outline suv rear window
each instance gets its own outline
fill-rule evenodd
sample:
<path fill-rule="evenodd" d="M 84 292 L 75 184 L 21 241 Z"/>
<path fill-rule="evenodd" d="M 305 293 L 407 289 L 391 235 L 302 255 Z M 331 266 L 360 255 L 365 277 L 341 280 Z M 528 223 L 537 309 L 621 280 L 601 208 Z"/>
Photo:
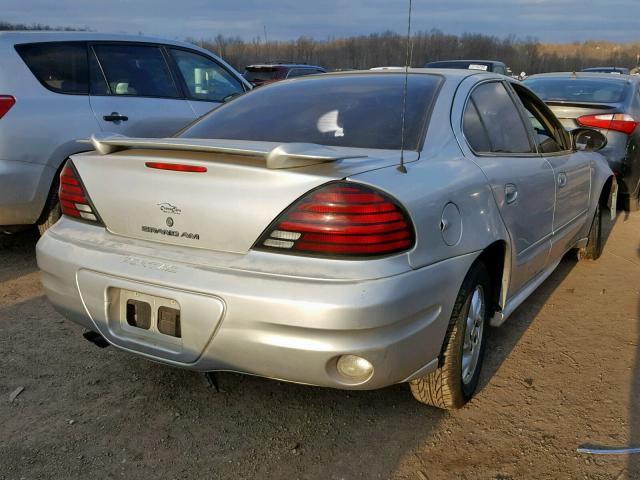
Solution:
<path fill-rule="evenodd" d="M 337 146 L 400 150 L 402 130 L 402 101 L 405 76 L 398 74 L 375 74 L 355 75 L 306 77 L 294 82 L 282 82 L 256 89 L 218 108 L 184 131 L 181 137 L 265 141 L 282 143 L 297 142 Z M 418 150 L 421 146 L 429 113 L 434 102 L 441 80 L 440 75 L 412 74 L 408 76 L 408 86 L 406 108 L 405 149 Z"/>
<path fill-rule="evenodd" d="M 88 94 L 88 73 L 87 50 L 85 43 L 38 43 L 34 44 L 23 44 L 14 46 L 18 53 L 34 75 L 45 87 L 57 93 L 74 94 Z"/>
<path fill-rule="evenodd" d="M 584 102 L 593 103 L 618 103 L 624 101 L 627 95 L 629 88 L 628 84 L 624 81 L 613 78 L 581 78 L 573 79 L 566 77 L 558 78 L 534 78 L 528 79 L 523 82 L 543 100 L 548 101 Z"/>

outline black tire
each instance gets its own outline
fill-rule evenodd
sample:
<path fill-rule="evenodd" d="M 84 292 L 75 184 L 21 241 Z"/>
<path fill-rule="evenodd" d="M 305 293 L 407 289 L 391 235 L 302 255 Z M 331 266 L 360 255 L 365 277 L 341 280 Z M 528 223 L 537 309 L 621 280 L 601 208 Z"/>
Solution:
<path fill-rule="evenodd" d="M 476 391 L 483 360 L 490 317 L 492 313 L 492 287 L 489 274 L 483 262 L 477 262 L 472 267 L 465 278 L 456 299 L 444 341 L 437 370 L 424 377 L 410 381 L 411 392 L 416 399 L 425 404 L 448 410 L 460 408 L 466 404 Z M 465 346 L 465 337 L 468 333 L 467 323 L 473 296 L 478 288 L 482 289 L 484 300 L 484 308 L 482 313 L 483 325 L 477 345 L 479 355 L 472 373 L 468 372 L 467 380 L 463 382 L 463 350 Z"/>
<path fill-rule="evenodd" d="M 578 249 L 577 254 L 578 260 L 584 259 L 597 260 L 601 255 L 603 250 L 604 244 L 602 231 L 603 223 L 603 210 L 599 202 L 596 207 L 593 218 L 588 237 L 588 241 L 586 246 Z"/>
<path fill-rule="evenodd" d="M 37 227 L 41 236 L 45 231 L 55 224 L 59 220 L 61 213 L 58 195 L 58 189 L 59 181 L 57 175 L 52 185 L 42 213 L 37 223 Z"/>

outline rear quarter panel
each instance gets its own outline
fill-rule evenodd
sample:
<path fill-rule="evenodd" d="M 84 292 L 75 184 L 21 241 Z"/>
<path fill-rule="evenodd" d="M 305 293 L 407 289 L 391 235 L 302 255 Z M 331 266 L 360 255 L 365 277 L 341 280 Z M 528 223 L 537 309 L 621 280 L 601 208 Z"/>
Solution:
<path fill-rule="evenodd" d="M 451 115 L 452 99 L 458 87 L 459 81 L 449 78 L 442 87 L 431 117 L 423 149 L 418 161 L 406 164 L 406 174 L 393 167 L 372 171 L 356 176 L 354 180 L 369 183 L 385 190 L 399 200 L 408 210 L 416 228 L 416 245 L 409 255 L 410 265 L 416 269 L 449 258 L 473 252 L 479 252 L 492 243 L 500 240 L 509 243 L 509 238 L 486 178 L 478 166 L 464 157 L 451 129 Z M 442 226 L 443 212 L 448 203 L 454 203 L 459 213 L 458 220 L 455 213 L 449 216 L 447 229 L 460 229 L 460 240 L 450 245 L 444 241 Z"/>

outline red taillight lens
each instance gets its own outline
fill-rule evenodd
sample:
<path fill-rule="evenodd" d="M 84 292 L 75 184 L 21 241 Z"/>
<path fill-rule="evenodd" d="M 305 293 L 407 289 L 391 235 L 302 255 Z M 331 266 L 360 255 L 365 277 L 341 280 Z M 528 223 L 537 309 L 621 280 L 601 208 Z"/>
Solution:
<path fill-rule="evenodd" d="M 407 250 L 413 246 L 415 237 L 413 227 L 408 215 L 398 202 L 385 194 L 366 186 L 349 182 L 333 182 L 308 193 L 289 208 L 271 225 L 253 248 L 296 254 L 308 254 L 325 257 L 338 256 L 368 257 L 386 255 Z"/>
<path fill-rule="evenodd" d="M 638 118 L 628 114 L 622 114 L 619 113 L 615 114 L 590 115 L 579 117 L 577 120 L 580 125 L 588 127 L 606 129 L 624 133 L 628 135 L 632 133 L 636 127 L 640 122 Z"/>
<path fill-rule="evenodd" d="M 16 101 L 14 97 L 12 96 L 4 95 L 0 95 L 0 119 L 15 105 Z"/>
<path fill-rule="evenodd" d="M 146 167 L 156 169 L 184 172 L 202 173 L 207 172 L 207 167 L 189 165 L 183 164 L 177 164 L 157 162 L 145 162 Z"/>
<path fill-rule="evenodd" d="M 66 162 L 60 175 L 59 197 L 62 214 L 73 217 L 101 224 L 100 220 L 71 161 Z"/>

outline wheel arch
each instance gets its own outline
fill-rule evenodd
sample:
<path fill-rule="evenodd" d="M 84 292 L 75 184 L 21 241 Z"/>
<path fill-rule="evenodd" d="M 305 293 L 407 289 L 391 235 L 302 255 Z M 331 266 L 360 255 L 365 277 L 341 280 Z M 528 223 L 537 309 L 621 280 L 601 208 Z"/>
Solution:
<path fill-rule="evenodd" d="M 506 303 L 508 289 L 510 277 L 511 263 L 510 247 L 506 240 L 501 239 L 495 241 L 484 248 L 477 257 L 476 262 L 482 262 L 487 269 L 490 277 L 493 289 L 492 294 L 491 308 L 492 308 L 491 317 L 496 312 L 501 311 Z"/>

